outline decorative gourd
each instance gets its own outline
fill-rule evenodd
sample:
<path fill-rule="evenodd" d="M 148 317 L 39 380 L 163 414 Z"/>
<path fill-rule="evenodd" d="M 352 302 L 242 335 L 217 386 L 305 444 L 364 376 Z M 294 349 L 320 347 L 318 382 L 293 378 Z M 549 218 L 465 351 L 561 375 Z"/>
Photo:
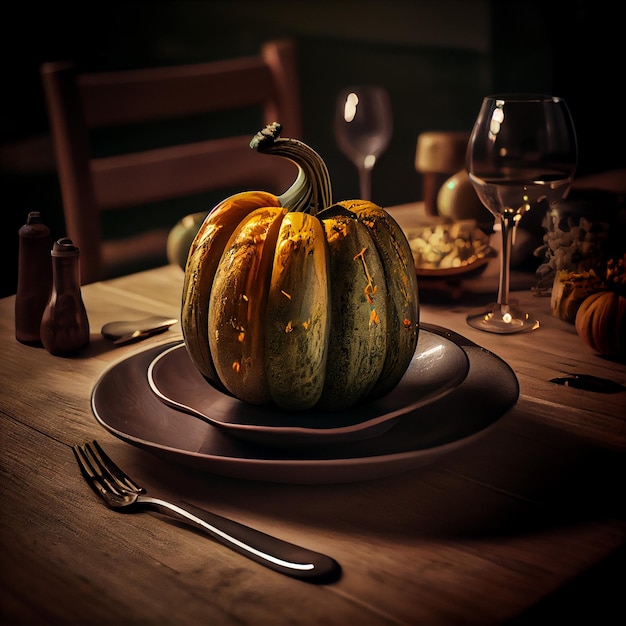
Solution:
<path fill-rule="evenodd" d="M 589 296 L 604 289 L 602 283 L 592 268 L 590 271 L 578 272 L 570 272 L 563 270 L 557 273 L 554 280 L 551 297 L 551 306 L 553 315 L 558 318 L 568 322 L 574 324 L 578 309 L 584 300 Z"/>
<path fill-rule="evenodd" d="M 300 141 L 279 137 L 281 128 L 276 122 L 255 135 L 250 146 L 259 152 L 286 157 L 298 166 L 297 179 L 281 197 L 262 191 L 241 192 L 222 201 L 209 213 L 191 245 L 186 265 L 181 316 L 182 331 L 188 353 L 201 374 L 215 386 L 250 404 L 275 404 L 286 410 L 302 410 L 314 407 L 326 410 L 340 410 L 368 398 L 383 395 L 397 385 L 408 367 L 416 349 L 419 321 L 417 282 L 410 247 L 402 230 L 388 213 L 371 202 L 360 200 L 332 203 L 330 179 L 325 163 L 317 153 Z"/>
<path fill-rule="evenodd" d="M 576 314 L 575 327 L 580 338 L 592 349 L 605 356 L 626 356 L 626 297 L 614 291 L 602 291 L 593 294 L 586 298 L 580 306 Z"/>
<path fill-rule="evenodd" d="M 169 263 L 179 266 L 184 270 L 191 245 L 200 227 L 207 215 L 206 211 L 186 215 L 178 221 L 170 231 L 167 238 L 166 252 Z"/>

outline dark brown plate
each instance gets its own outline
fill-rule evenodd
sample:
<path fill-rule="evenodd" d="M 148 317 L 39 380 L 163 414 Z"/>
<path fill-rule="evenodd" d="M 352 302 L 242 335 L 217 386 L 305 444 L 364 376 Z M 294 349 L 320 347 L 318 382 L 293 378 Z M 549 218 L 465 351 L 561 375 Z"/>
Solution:
<path fill-rule="evenodd" d="M 96 419 L 105 429 L 126 442 L 148 450 L 166 459 L 204 471 L 245 479 L 283 483 L 315 484 L 349 482 L 373 479 L 395 474 L 432 462 L 470 442 L 503 417 L 517 401 L 519 393 L 518 381 L 510 367 L 497 356 L 463 337 L 439 327 L 428 326 L 428 331 L 452 341 L 466 352 L 469 362 L 469 371 L 463 382 L 442 397 L 405 415 L 391 428 L 379 436 L 363 440 L 290 448 L 258 445 L 230 435 L 193 416 L 165 405 L 151 390 L 146 373 L 150 364 L 164 350 L 176 344 L 168 343 L 135 353 L 114 365 L 102 375 L 92 392 L 92 408 Z"/>
<path fill-rule="evenodd" d="M 191 414 L 234 435 L 259 443 L 276 446 L 314 445 L 361 439 L 377 436 L 392 426 L 402 416 L 448 393 L 465 379 L 469 369 L 469 362 L 465 351 L 449 339 L 421 329 L 415 354 L 402 380 L 390 393 L 378 399 L 365 401 L 340 412 L 326 412 L 314 409 L 303 411 L 285 411 L 273 406 L 254 406 L 243 402 L 211 386 L 199 372 L 191 360 L 184 344 L 176 345 L 160 353 L 149 366 L 147 375 L 150 387 L 163 402 L 174 408 Z"/>

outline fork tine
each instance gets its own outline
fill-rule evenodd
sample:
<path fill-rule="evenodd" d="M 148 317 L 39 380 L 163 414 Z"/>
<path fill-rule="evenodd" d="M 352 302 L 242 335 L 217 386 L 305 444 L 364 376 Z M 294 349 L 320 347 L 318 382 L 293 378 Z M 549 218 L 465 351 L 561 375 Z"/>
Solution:
<path fill-rule="evenodd" d="M 103 462 L 97 455 L 90 443 L 86 442 L 79 447 L 81 453 L 85 462 L 89 469 L 88 470 L 93 476 L 92 480 L 97 481 L 103 489 L 117 496 L 122 496 L 125 491 L 123 485 L 119 483 L 113 475 L 108 471 Z"/>
<path fill-rule="evenodd" d="M 85 446 L 92 456 L 103 474 L 106 473 L 123 491 L 130 491 L 138 494 L 146 492 L 144 488 L 138 485 L 117 466 L 104 451 L 97 441 L 93 440 L 90 444 L 86 442 Z"/>
<path fill-rule="evenodd" d="M 81 471 L 90 486 L 103 497 L 105 496 L 108 490 L 107 486 L 102 479 L 102 475 L 95 470 L 84 449 L 84 446 L 77 444 L 72 446 L 72 449 Z"/>

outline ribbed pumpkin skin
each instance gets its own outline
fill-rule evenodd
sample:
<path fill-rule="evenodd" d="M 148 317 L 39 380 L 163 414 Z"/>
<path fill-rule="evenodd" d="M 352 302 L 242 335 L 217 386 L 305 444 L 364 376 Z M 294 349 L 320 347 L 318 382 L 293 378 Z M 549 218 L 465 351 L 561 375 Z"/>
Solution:
<path fill-rule="evenodd" d="M 252 405 L 272 404 L 286 410 L 299 411 L 314 408 L 332 412 L 387 393 L 400 382 L 413 357 L 418 341 L 419 313 L 417 282 L 412 252 L 403 231 L 388 213 L 369 201 L 357 200 L 333 204 L 330 177 L 325 163 L 315 151 L 298 140 L 280 138 L 280 124 L 272 123 L 254 136 L 250 145 L 255 150 L 289 159 L 298 167 L 298 176 L 281 197 L 263 192 L 242 192 L 223 201 L 208 214 L 190 248 L 185 269 L 181 318 L 182 331 L 188 353 L 200 373 L 215 386 Z"/>
<path fill-rule="evenodd" d="M 329 354 L 326 369 L 326 378 L 320 403 L 320 409 L 337 410 L 350 406 L 370 394 L 383 370 L 387 348 L 387 326 L 390 322 L 387 313 L 388 292 L 384 277 L 384 270 L 382 260 L 366 227 L 359 221 L 347 217 L 339 216 L 323 219 L 326 239 L 330 253 L 330 272 L 327 278 L 331 291 L 330 306 L 331 325 L 328 338 Z"/>
<path fill-rule="evenodd" d="M 209 351 L 208 332 L 209 298 L 218 264 L 222 253 L 230 237 L 241 221 L 252 211 L 260 207 L 279 207 L 280 203 L 277 197 L 272 194 L 260 191 L 241 192 L 224 200 L 213 209 L 200 227 L 189 250 L 185 272 L 181 312 L 181 324 L 187 349 L 192 360 L 200 372 L 216 385 L 221 386 Z"/>
<path fill-rule="evenodd" d="M 575 322 L 575 328 L 580 338 L 592 349 L 605 356 L 626 356 L 626 298 L 620 294 L 610 291 L 601 291 L 591 295 L 584 300 L 577 312 Z"/>
<path fill-rule="evenodd" d="M 265 329 L 265 369 L 272 399 L 277 405 L 294 409 L 307 408 L 316 403 L 323 387 L 328 350 L 328 339 L 331 326 L 330 306 L 331 294 L 328 280 L 330 261 L 326 246 L 320 244 L 324 238 L 323 224 L 315 217 L 304 213 L 286 213 L 282 222 L 274 257 L 266 310 Z M 296 364 L 293 355 L 298 355 Z"/>
<path fill-rule="evenodd" d="M 414 270 L 414 258 L 408 242 L 403 232 L 395 220 L 385 211 L 369 202 L 359 201 L 345 201 L 338 203 L 354 212 L 367 228 L 381 257 L 388 295 L 387 306 L 387 342 L 385 362 L 383 371 L 370 395 L 376 397 L 385 394 L 393 388 L 403 376 L 415 351 L 417 342 L 417 327 L 419 319 L 418 288 L 416 274 Z"/>
<path fill-rule="evenodd" d="M 208 380 L 251 405 L 273 403 L 286 410 L 301 410 L 315 407 L 326 410 L 339 410 L 390 391 L 404 375 L 417 345 L 419 314 L 416 278 L 411 250 L 401 229 L 383 209 L 365 201 L 342 202 L 316 216 L 280 208 L 278 199 L 269 194 L 248 197 L 244 192 L 223 202 L 209 214 L 191 247 L 186 267 L 181 321 L 186 347 L 197 368 Z"/>

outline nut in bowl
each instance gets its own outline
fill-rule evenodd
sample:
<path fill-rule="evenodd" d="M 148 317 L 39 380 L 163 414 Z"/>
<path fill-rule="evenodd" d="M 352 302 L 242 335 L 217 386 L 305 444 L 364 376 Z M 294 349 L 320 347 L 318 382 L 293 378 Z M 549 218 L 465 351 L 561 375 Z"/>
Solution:
<path fill-rule="evenodd" d="M 423 278 L 453 278 L 473 274 L 477 274 L 484 270 L 490 258 L 496 255 L 490 244 L 489 236 L 479 228 L 474 220 L 449 221 L 441 220 L 409 230 L 407 236 L 414 257 L 417 276 Z"/>

